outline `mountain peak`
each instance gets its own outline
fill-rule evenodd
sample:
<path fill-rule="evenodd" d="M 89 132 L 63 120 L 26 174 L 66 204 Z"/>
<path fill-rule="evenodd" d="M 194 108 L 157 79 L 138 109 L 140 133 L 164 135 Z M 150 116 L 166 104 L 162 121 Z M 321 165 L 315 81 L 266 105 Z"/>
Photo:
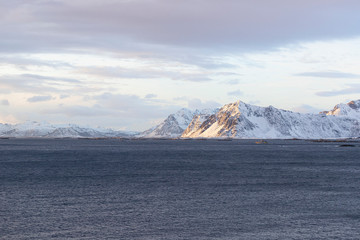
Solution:
<path fill-rule="evenodd" d="M 240 107 L 245 105 L 247 104 L 240 100 L 237 101 L 232 103 L 226 104 L 221 108 L 220 107 L 220 111 L 221 109 L 226 110 L 238 111 Z"/>
<path fill-rule="evenodd" d="M 239 107 L 248 105 L 250 105 L 241 100 L 237 100 L 236 102 L 230 103 L 234 106 L 235 106 Z"/>
<path fill-rule="evenodd" d="M 351 108 L 356 110 L 360 108 L 360 100 L 354 100 L 347 103 L 347 105 Z"/>
<path fill-rule="evenodd" d="M 176 112 L 172 114 L 171 114 L 163 121 L 158 125 L 145 131 L 138 135 L 138 137 L 153 138 L 170 138 L 179 136 L 184 131 L 191 121 L 194 115 L 194 113 L 190 110 L 186 108 L 182 108 Z"/>
<path fill-rule="evenodd" d="M 348 104 L 341 103 L 336 105 L 331 111 L 325 112 L 323 112 L 327 114 L 325 115 L 330 115 L 346 117 L 355 118 L 359 118 L 360 116 L 360 100 L 354 100 L 347 103 Z"/>

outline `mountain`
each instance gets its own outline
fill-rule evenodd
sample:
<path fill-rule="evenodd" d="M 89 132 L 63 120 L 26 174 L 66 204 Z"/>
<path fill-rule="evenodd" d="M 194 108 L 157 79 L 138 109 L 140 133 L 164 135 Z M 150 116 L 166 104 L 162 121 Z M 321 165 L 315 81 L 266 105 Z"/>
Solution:
<path fill-rule="evenodd" d="M 350 101 L 349 103 L 345 104 L 342 103 L 337 105 L 330 111 L 321 112 L 327 115 L 342 116 L 353 118 L 360 120 L 360 100 L 356 100 L 358 101 Z"/>
<path fill-rule="evenodd" d="M 339 104 L 335 106 L 333 110 L 316 114 L 302 114 L 285 110 L 278 109 L 272 106 L 266 107 L 261 107 L 252 105 L 239 101 L 225 105 L 215 113 L 207 117 L 203 118 L 197 115 L 194 116 L 191 124 L 186 128 L 181 137 L 186 138 L 222 138 L 226 137 L 235 138 L 305 138 L 309 139 L 326 138 L 335 138 L 360 137 L 360 100 L 356 101 L 352 101 L 346 104 Z"/>
<path fill-rule="evenodd" d="M 188 126 L 192 123 L 194 116 L 208 116 L 216 112 L 216 110 L 208 109 L 192 111 L 188 109 L 184 108 L 173 114 L 170 114 L 167 118 L 158 125 L 141 133 L 136 137 L 149 138 L 175 138 L 180 136 Z"/>
<path fill-rule="evenodd" d="M 9 124 L 0 124 L 0 137 L 31 137 L 54 138 L 62 138 L 66 137 L 73 138 L 84 138 L 107 137 L 132 137 L 135 133 L 130 132 L 116 131 L 109 129 L 82 127 L 75 125 L 70 124 L 64 125 L 54 125 L 46 123 L 32 122 L 28 121 L 28 122 L 13 125 Z"/>
<path fill-rule="evenodd" d="M 332 110 L 322 112 L 318 114 L 303 114 L 275 108 L 274 106 L 263 107 L 247 104 L 241 101 L 224 105 L 221 109 L 209 109 L 192 111 L 188 109 L 182 109 L 175 113 L 170 115 L 162 122 L 158 125 L 142 133 L 118 131 L 107 129 L 84 127 L 70 124 L 64 125 L 55 125 L 46 123 L 32 122 L 28 122 L 13 125 L 9 124 L 0 124 L 0 137 L 28 137 L 61 138 L 65 137 L 76 138 L 117 137 L 166 138 L 279 138 L 300 138 L 309 139 L 332 138 L 343 138 L 360 137 L 360 99 L 346 104 L 338 104 Z"/>

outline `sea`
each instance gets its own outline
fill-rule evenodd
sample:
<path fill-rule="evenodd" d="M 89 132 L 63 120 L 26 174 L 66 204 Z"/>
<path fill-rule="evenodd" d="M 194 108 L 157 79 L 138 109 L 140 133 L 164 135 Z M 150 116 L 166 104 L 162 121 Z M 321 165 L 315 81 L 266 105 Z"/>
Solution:
<path fill-rule="evenodd" d="M 0 139 L 0 239 L 7 240 L 38 239 L 170 239 L 360 239 L 360 142 L 351 142 L 291 140 L 267 140 L 258 144 L 254 140 L 207 140 L 101 139 Z"/>

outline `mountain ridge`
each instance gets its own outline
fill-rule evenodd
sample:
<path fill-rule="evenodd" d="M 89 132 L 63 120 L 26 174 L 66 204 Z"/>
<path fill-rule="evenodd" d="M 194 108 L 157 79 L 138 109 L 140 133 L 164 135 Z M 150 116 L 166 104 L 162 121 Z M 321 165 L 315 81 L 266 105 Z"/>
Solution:
<path fill-rule="evenodd" d="M 247 104 L 241 101 L 224 105 L 218 112 L 210 116 L 197 127 L 193 128 L 188 127 L 181 136 L 183 138 L 222 138 L 226 137 L 235 138 L 303 138 L 312 138 L 316 139 L 321 138 L 335 138 L 360 137 L 360 100 L 356 101 L 352 101 L 347 104 L 339 104 L 335 106 L 333 110 L 316 114 L 302 114 L 286 110 L 278 109 L 272 106 L 267 107 L 263 107 Z"/>
<path fill-rule="evenodd" d="M 114 137 L 131 137 L 137 133 L 132 132 L 117 131 L 110 129 L 95 128 L 87 127 L 83 127 L 73 124 L 54 124 L 42 123 L 34 121 L 25 121 L 27 122 L 16 124 L 6 124 L 0 123 L 0 137 L 7 137 L 30 138 L 83 138 Z"/>
<path fill-rule="evenodd" d="M 240 100 L 235 102 L 227 104 L 220 108 L 198 110 L 192 111 L 188 109 L 184 108 L 170 115 L 159 124 L 143 132 L 118 131 L 110 129 L 83 127 L 73 124 L 58 124 L 58 125 L 28 121 L 20 124 L 6 124 L 0 123 L 0 137 L 18 137 L 65 138 L 96 138 L 100 137 L 109 138 L 113 137 L 136 138 L 166 138 L 170 139 L 175 138 L 279 138 L 283 139 L 296 138 L 310 139 L 331 138 L 356 138 L 360 137 L 360 100 L 356 100 L 335 105 L 333 109 L 315 114 L 308 113 L 304 114 L 276 108 L 272 106 L 264 107 L 248 104 Z"/>

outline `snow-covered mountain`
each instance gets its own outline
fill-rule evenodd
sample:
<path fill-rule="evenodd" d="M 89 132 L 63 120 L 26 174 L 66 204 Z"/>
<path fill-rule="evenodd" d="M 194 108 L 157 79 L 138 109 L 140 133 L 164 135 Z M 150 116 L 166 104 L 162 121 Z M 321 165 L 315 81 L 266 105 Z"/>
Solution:
<path fill-rule="evenodd" d="M 334 110 L 329 111 L 321 112 L 327 115 L 342 116 L 353 118 L 360 120 L 360 100 L 356 100 L 358 101 L 350 101 L 349 103 L 345 104 L 342 103 L 337 105 L 332 109 Z"/>
<path fill-rule="evenodd" d="M 201 117 L 208 116 L 216 112 L 216 110 L 210 109 L 206 109 L 199 111 L 200 110 L 192 111 L 188 109 L 184 108 L 177 112 L 168 116 L 165 120 L 158 125 L 150 129 L 145 131 L 136 137 L 151 138 L 175 138 L 180 136 L 188 126 L 192 123 L 194 116 L 198 116 Z"/>
<path fill-rule="evenodd" d="M 252 105 L 239 101 L 224 106 L 214 114 L 204 118 L 195 115 L 192 121 L 197 123 L 189 125 L 180 137 L 187 138 L 216 138 L 220 137 L 243 138 L 310 138 L 314 139 L 319 138 L 332 138 L 355 137 L 360 137 L 360 100 L 352 101 L 346 104 L 338 104 L 333 110 L 316 114 L 302 114 L 285 110 L 278 109 L 271 106 L 267 107 L 261 107 Z"/>
<path fill-rule="evenodd" d="M 81 127 L 77 125 L 70 124 L 64 125 L 54 125 L 46 123 L 32 122 L 28 121 L 28 122 L 13 125 L 9 124 L 0 124 L 0 137 L 34 137 L 57 138 L 62 138 L 66 137 L 73 138 L 84 138 L 107 137 L 132 137 L 135 133 L 119 131 L 115 131 L 110 129 L 92 128 L 86 127 Z"/>
<path fill-rule="evenodd" d="M 116 131 L 109 129 L 82 127 L 70 124 L 64 125 L 54 125 L 46 123 L 32 122 L 28 122 L 13 125 L 9 124 L 0 124 L 0 137 L 37 137 L 60 138 L 66 137 L 75 138 L 120 137 L 163 138 L 251 138 L 303 138 L 307 139 L 360 137 L 360 99 L 346 104 L 338 104 L 332 110 L 322 112 L 318 114 L 303 114 L 275 108 L 271 106 L 267 107 L 261 107 L 252 105 L 239 101 L 225 105 L 219 109 L 210 109 L 191 111 L 187 109 L 182 109 L 175 113 L 170 115 L 162 122 L 158 125 L 140 134 L 133 132 Z"/>

